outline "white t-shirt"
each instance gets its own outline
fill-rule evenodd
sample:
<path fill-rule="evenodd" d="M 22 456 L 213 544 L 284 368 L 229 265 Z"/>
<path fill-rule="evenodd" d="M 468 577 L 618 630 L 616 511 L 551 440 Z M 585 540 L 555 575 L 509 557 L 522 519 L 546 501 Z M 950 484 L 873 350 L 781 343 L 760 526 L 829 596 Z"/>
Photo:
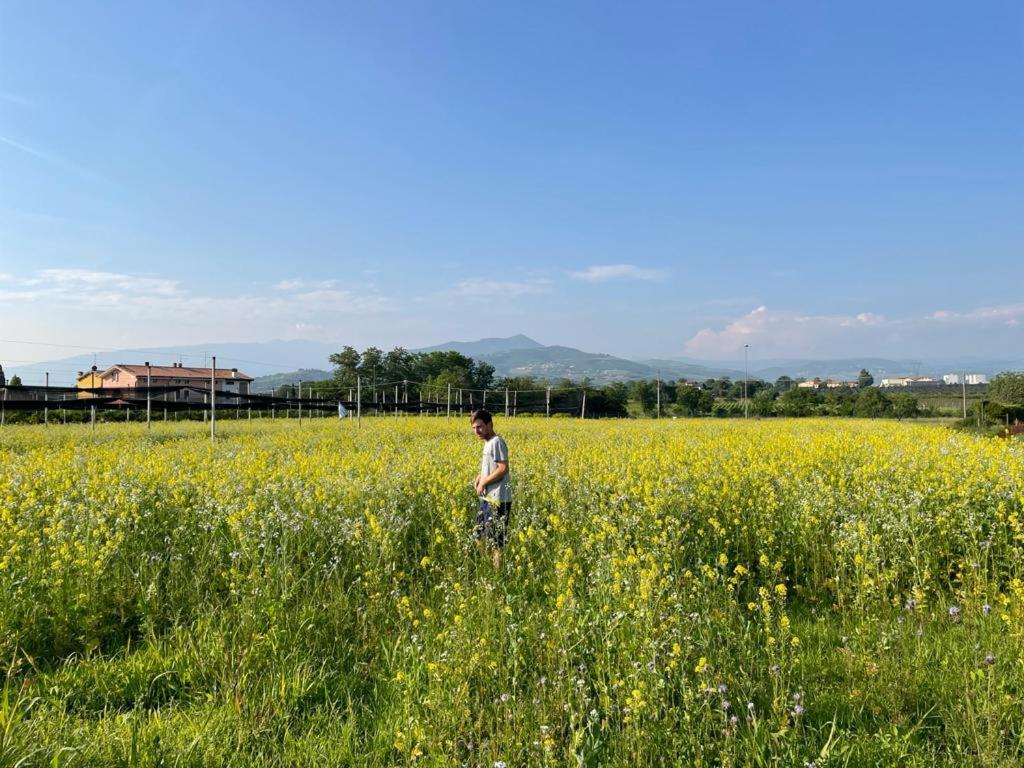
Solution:
<path fill-rule="evenodd" d="M 480 473 L 481 477 L 487 477 L 497 469 L 497 462 L 509 462 L 509 455 L 508 448 L 504 440 L 500 436 L 496 435 L 485 442 L 483 447 Z M 511 489 L 509 483 L 509 473 L 506 473 L 503 477 L 487 486 L 482 498 L 500 502 L 511 502 Z"/>

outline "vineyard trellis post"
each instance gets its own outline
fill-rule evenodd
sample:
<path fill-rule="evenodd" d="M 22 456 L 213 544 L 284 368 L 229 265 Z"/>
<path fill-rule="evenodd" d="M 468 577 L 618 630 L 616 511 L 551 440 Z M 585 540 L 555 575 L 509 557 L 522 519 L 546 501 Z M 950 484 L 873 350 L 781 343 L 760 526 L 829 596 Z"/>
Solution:
<path fill-rule="evenodd" d="M 211 439 L 215 439 L 216 433 L 216 371 L 216 356 L 212 356 L 210 402 L 211 437 Z"/>
<path fill-rule="evenodd" d="M 508 418 L 509 416 L 509 391 L 507 387 L 505 389 L 505 417 Z"/>
<path fill-rule="evenodd" d="M 583 393 L 581 409 L 581 414 L 580 418 L 585 419 L 586 396 L 587 392 L 585 386 L 583 389 Z"/>
<path fill-rule="evenodd" d="M 298 426 L 301 427 L 302 423 L 302 389 L 303 381 L 299 378 L 298 391 Z"/>
<path fill-rule="evenodd" d="M 550 419 L 550 406 L 551 388 L 549 385 L 546 389 L 546 417 Z"/>
<path fill-rule="evenodd" d="M 449 381 L 447 387 L 446 420 L 450 421 L 451 411 L 451 384 Z"/>
<path fill-rule="evenodd" d="M 145 364 L 147 368 L 147 408 L 146 413 L 147 429 L 151 429 L 151 365 L 148 360 Z"/>

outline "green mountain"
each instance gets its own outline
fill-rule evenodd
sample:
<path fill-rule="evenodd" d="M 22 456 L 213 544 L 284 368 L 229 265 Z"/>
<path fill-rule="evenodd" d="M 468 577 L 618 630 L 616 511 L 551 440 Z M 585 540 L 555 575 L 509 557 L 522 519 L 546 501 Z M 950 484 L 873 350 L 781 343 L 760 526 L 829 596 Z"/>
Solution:
<path fill-rule="evenodd" d="M 255 378 L 252 387 L 253 393 L 268 393 L 280 386 L 288 384 L 296 385 L 300 382 L 309 383 L 326 380 L 332 378 L 332 372 L 318 369 L 300 369 L 291 372 L 271 374 Z"/>
<path fill-rule="evenodd" d="M 520 350 L 545 349 L 544 345 L 522 334 L 504 338 L 487 338 L 469 342 L 461 342 L 453 341 L 438 345 L 412 350 L 418 352 L 447 351 L 454 351 L 464 355 L 478 359 L 483 359 L 488 355 Z"/>

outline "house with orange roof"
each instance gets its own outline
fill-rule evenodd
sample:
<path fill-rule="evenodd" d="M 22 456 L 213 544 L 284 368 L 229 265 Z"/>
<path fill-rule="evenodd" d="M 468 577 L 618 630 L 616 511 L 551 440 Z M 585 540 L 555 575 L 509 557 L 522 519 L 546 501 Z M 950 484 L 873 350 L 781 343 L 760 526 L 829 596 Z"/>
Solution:
<path fill-rule="evenodd" d="M 180 362 L 169 365 L 117 364 L 100 373 L 80 375 L 80 386 L 94 386 L 113 389 L 136 389 L 148 387 L 188 387 L 193 388 L 159 395 L 159 399 L 171 402 L 200 404 L 205 401 L 213 378 L 218 393 L 248 396 L 253 378 L 233 368 L 217 368 L 215 372 L 210 367 L 185 367 Z M 217 397 L 218 401 L 233 402 L 234 398 Z M 98 382 L 90 385 L 91 380 Z M 192 390 L 206 390 L 199 392 Z"/>

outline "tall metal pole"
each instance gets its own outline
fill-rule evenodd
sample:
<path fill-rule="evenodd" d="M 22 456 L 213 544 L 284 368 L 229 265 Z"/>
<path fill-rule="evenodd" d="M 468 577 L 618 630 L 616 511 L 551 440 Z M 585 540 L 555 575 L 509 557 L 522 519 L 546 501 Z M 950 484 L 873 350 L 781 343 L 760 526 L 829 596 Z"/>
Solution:
<path fill-rule="evenodd" d="M 49 395 L 48 391 L 49 385 L 49 372 L 46 372 L 45 387 L 44 398 L 45 396 L 44 415 L 44 424 L 48 427 L 48 409 Z"/>
<path fill-rule="evenodd" d="M 583 389 L 583 394 L 581 410 L 581 419 L 585 418 L 586 394 L 586 388 Z"/>
<path fill-rule="evenodd" d="M 96 406 L 94 402 L 91 406 L 91 427 L 92 431 L 95 431 L 96 421 Z M 93 365 L 90 374 L 90 388 L 94 390 L 96 386 L 95 378 L 97 369 L 96 365 Z M 97 396 L 95 391 L 91 392 L 91 396 L 94 400 Z"/>
<path fill-rule="evenodd" d="M 744 418 L 748 418 L 748 381 L 749 377 L 748 372 L 748 352 L 749 344 L 744 344 L 744 385 L 743 389 L 744 405 Z"/>
<path fill-rule="evenodd" d="M 147 429 L 151 429 L 151 365 L 148 360 L 145 364 L 147 368 Z"/>
<path fill-rule="evenodd" d="M 660 375 L 660 371 L 659 369 L 656 380 L 657 390 L 656 418 L 660 418 L 661 406 L 661 396 Z"/>
<path fill-rule="evenodd" d="M 216 433 L 216 398 L 215 396 L 216 392 L 215 388 L 216 376 L 216 356 L 212 356 L 211 379 L 210 413 L 211 417 L 211 439 L 215 439 Z"/>
<path fill-rule="evenodd" d="M 962 375 L 962 387 L 963 417 L 965 421 L 967 418 L 967 410 L 966 387 L 966 371 Z"/>

